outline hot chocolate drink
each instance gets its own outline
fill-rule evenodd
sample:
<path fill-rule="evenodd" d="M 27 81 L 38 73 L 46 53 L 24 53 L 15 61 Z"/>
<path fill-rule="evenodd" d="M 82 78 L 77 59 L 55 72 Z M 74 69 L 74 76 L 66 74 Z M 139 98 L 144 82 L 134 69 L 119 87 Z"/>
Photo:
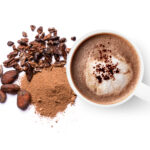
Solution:
<path fill-rule="evenodd" d="M 101 104 L 113 104 L 119 102 L 123 100 L 130 95 L 130 94 L 135 88 L 139 78 L 140 74 L 140 63 L 138 55 L 135 50 L 131 43 L 130 43 L 125 39 L 115 34 L 109 33 L 104 33 L 100 34 L 97 34 L 88 38 L 81 43 L 78 47 L 74 53 L 71 64 L 71 74 L 74 84 L 81 94 L 91 101 Z"/>

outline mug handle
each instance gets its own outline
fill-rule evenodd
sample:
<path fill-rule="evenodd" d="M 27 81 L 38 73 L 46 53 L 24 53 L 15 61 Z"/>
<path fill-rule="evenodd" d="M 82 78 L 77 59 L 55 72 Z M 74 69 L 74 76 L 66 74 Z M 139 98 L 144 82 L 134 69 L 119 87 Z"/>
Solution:
<path fill-rule="evenodd" d="M 140 98 L 144 100 L 150 100 L 150 86 L 147 85 L 141 82 L 135 91 L 135 95 Z"/>

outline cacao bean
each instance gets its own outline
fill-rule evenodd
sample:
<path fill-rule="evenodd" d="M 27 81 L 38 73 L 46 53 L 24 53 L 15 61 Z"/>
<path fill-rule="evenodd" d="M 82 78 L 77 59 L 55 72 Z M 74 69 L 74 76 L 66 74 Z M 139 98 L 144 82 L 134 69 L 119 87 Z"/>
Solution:
<path fill-rule="evenodd" d="M 17 99 L 17 106 L 21 109 L 23 110 L 27 109 L 31 101 L 31 96 L 29 92 L 25 90 L 21 90 L 18 92 Z"/>
<path fill-rule="evenodd" d="M 33 72 L 34 68 L 28 63 L 26 63 L 27 67 L 26 74 L 27 80 L 30 82 L 33 76 Z"/>
<path fill-rule="evenodd" d="M 4 103 L 6 100 L 6 93 L 4 93 L 4 92 L 0 90 L 0 103 Z"/>
<path fill-rule="evenodd" d="M 20 87 L 16 84 L 5 84 L 1 86 L 1 90 L 6 93 L 15 94 L 20 90 Z"/>
<path fill-rule="evenodd" d="M 3 68 L 1 64 L 0 66 L 0 77 L 1 77 L 3 73 Z"/>
<path fill-rule="evenodd" d="M 10 70 L 12 71 L 8 71 L 3 74 L 1 80 L 3 85 L 4 84 L 10 84 L 14 82 L 18 77 L 18 71 L 14 70 Z"/>

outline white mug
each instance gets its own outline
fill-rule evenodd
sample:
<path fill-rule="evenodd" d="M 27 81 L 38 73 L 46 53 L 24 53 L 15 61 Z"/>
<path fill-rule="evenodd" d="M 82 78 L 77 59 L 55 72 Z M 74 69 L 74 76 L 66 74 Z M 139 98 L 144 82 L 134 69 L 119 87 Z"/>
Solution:
<path fill-rule="evenodd" d="M 144 70 L 143 60 L 139 49 L 130 39 L 123 35 L 119 33 L 113 31 L 103 30 L 98 30 L 89 33 L 85 35 L 77 41 L 73 47 L 72 47 L 70 52 L 68 56 L 66 68 L 67 72 L 67 77 L 70 85 L 73 90 L 78 97 L 79 95 L 79 98 L 88 102 L 94 104 L 104 107 L 116 106 L 124 103 L 131 99 L 131 97 L 135 95 L 136 96 L 140 98 L 145 100 L 149 100 L 150 98 L 150 87 L 143 83 L 142 81 Z M 76 50 L 79 45 L 85 40 L 93 35 L 97 34 L 101 34 L 104 33 L 112 33 L 118 35 L 122 37 L 131 43 L 132 45 L 135 49 L 139 57 L 140 65 L 140 76 L 135 88 L 132 93 L 128 95 L 128 97 L 121 101 L 114 104 L 108 104 L 106 105 L 102 104 L 98 104 L 93 102 L 89 100 L 81 94 L 75 86 L 73 82 L 73 80 L 71 76 L 71 68 L 70 70 L 71 65 L 71 61 Z"/>

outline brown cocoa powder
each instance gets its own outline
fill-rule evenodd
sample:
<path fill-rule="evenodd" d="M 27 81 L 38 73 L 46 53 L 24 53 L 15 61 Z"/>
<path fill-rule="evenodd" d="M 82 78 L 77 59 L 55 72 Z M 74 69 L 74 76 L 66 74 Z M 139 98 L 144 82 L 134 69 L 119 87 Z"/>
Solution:
<path fill-rule="evenodd" d="M 49 68 L 42 70 L 42 72 L 40 72 L 34 75 L 34 76 L 30 83 L 26 78 L 26 76 L 23 76 L 21 80 L 21 88 L 26 90 L 30 92 L 32 97 L 31 103 L 35 106 L 36 112 L 40 114 L 42 116 L 50 117 L 52 118 L 56 116 L 58 112 L 62 112 L 67 108 L 68 104 L 74 104 L 76 96 L 73 92 L 67 80 L 65 67 L 52 67 L 51 69 Z"/>

